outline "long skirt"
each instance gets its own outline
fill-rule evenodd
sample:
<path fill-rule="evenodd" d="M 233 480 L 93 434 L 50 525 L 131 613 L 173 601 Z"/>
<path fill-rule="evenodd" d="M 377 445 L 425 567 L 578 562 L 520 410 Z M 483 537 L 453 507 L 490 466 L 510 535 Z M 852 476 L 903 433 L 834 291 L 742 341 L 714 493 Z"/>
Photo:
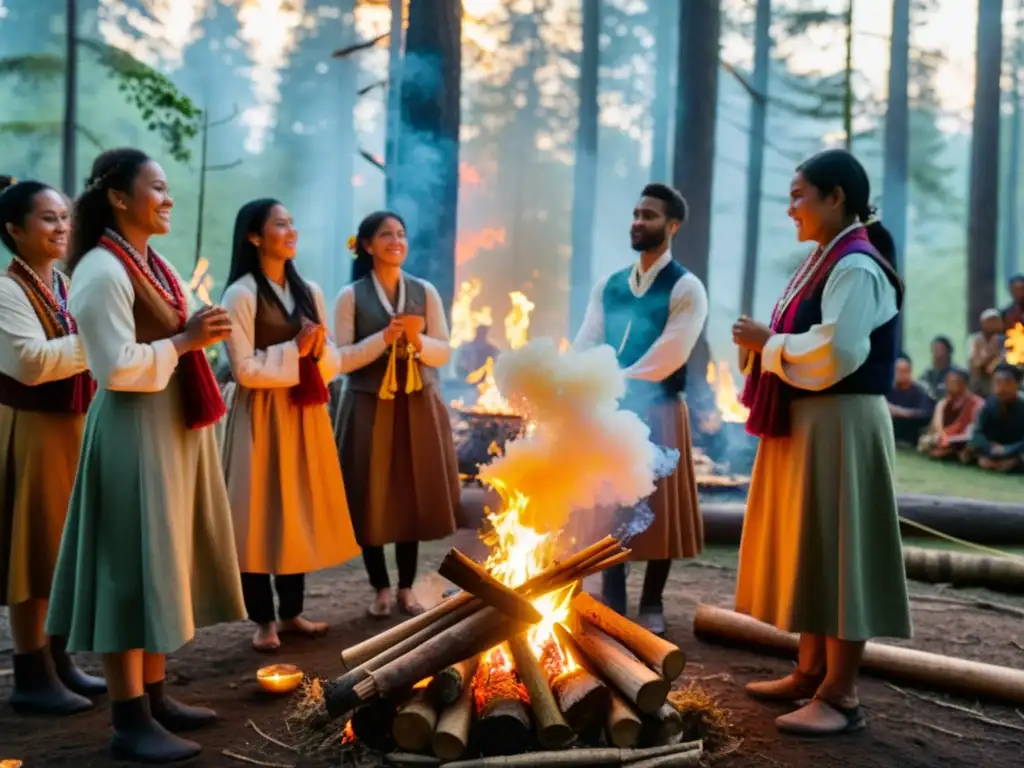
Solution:
<path fill-rule="evenodd" d="M 258 389 L 237 388 L 226 422 L 222 454 L 225 479 L 231 504 L 239 564 L 243 573 L 262 573 L 282 575 L 308 573 L 341 564 L 359 553 L 349 514 L 339 461 L 327 406 L 300 408 L 291 402 L 288 388 Z"/>
<path fill-rule="evenodd" d="M 736 610 L 790 632 L 819 634 L 859 642 L 875 637 L 910 638 L 911 624 L 894 481 L 895 445 L 891 420 L 884 397 L 867 395 L 826 395 L 798 399 L 792 406 L 792 428 L 789 437 L 762 439 L 755 463 L 743 529 L 735 605 Z"/>
<path fill-rule="evenodd" d="M 0 605 L 15 605 L 30 599 L 48 599 L 78 462 L 85 422 L 85 414 L 49 413 L 17 410 L 0 404 Z"/>
<path fill-rule="evenodd" d="M 155 393 L 99 392 L 88 413 L 81 455 L 55 575 L 47 625 L 48 634 L 69 637 L 68 650 L 108 653 L 139 649 L 155 653 L 171 653 L 192 639 L 196 628 L 245 618 L 245 612 L 230 512 L 213 427 L 187 430 L 182 412 L 180 382 L 176 374 L 165 390 Z"/>
<path fill-rule="evenodd" d="M 408 395 L 400 391 L 393 400 L 380 400 L 377 394 L 345 390 L 340 401 L 335 426 L 335 433 L 353 525 L 360 546 L 379 546 L 388 543 L 435 540 L 449 536 L 456 531 L 456 515 L 460 502 L 460 484 L 450 419 L 437 389 L 427 384 L 421 391 Z"/>

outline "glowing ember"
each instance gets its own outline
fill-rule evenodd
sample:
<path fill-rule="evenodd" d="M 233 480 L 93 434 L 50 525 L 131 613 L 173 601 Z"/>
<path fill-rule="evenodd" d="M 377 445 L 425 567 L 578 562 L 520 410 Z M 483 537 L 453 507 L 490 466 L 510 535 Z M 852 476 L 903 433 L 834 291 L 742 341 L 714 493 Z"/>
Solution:
<path fill-rule="evenodd" d="M 473 302 L 480 294 L 482 290 L 482 282 L 478 279 L 474 278 L 461 283 L 459 290 L 453 301 L 451 316 L 452 321 L 451 336 L 451 347 L 456 348 L 473 340 L 476 335 L 476 329 L 483 324 L 489 326 L 493 324 L 491 308 L 487 306 L 477 309 L 472 308 Z"/>
<path fill-rule="evenodd" d="M 192 295 L 195 299 L 207 306 L 212 304 L 210 293 L 214 286 L 214 281 L 212 277 L 209 273 L 209 264 L 208 260 L 204 258 L 200 258 L 190 279 L 189 288 Z"/>
<path fill-rule="evenodd" d="M 1006 360 L 1009 364 L 1019 366 L 1024 364 L 1024 324 L 1018 322 L 1015 327 L 1009 329 L 1005 343 L 1006 353 Z"/>
<path fill-rule="evenodd" d="M 344 745 L 355 742 L 356 738 L 351 719 L 345 724 L 345 725 L 342 731 L 341 738 L 341 744 Z"/>
<path fill-rule="evenodd" d="M 749 410 L 739 402 L 738 391 L 728 363 L 722 361 L 716 365 L 713 361 L 708 363 L 706 380 L 715 396 L 716 407 L 723 421 L 734 423 L 745 423 L 749 415 Z"/>
<path fill-rule="evenodd" d="M 429 686 L 433 679 L 433 677 L 431 676 L 420 681 L 413 686 L 414 690 L 420 689 L 424 689 Z"/>
<path fill-rule="evenodd" d="M 530 321 L 530 314 L 536 306 L 523 293 L 515 291 L 508 294 L 513 306 L 504 321 L 506 339 L 511 349 L 517 349 L 527 344 Z"/>

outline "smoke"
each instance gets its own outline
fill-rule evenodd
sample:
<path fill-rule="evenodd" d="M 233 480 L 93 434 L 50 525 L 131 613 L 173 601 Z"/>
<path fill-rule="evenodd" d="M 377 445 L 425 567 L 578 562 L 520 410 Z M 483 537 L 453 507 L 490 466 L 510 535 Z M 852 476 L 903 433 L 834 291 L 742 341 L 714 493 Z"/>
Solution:
<path fill-rule="evenodd" d="M 635 535 L 650 525 L 651 513 L 641 501 L 655 490 L 655 480 L 674 471 L 679 453 L 652 444 L 649 429 L 633 412 L 619 410 L 617 401 L 626 393 L 626 379 L 610 346 L 602 346 L 580 352 L 559 353 L 554 341 L 546 338 L 533 341 L 520 349 L 504 352 L 497 360 L 494 372 L 496 385 L 510 404 L 525 415 L 532 426 L 527 435 L 507 445 L 505 455 L 480 469 L 479 479 L 486 483 L 495 480 L 531 499 L 523 522 L 538 530 L 552 531 L 564 528 L 573 512 L 600 508 L 616 510 L 617 523 L 609 522 L 603 533 L 611 533 L 614 524 L 622 535 Z"/>

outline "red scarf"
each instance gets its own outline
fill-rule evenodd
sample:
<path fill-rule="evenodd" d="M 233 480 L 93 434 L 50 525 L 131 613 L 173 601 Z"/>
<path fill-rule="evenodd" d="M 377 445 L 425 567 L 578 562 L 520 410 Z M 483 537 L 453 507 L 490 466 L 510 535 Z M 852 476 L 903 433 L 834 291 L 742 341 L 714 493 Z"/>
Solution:
<path fill-rule="evenodd" d="M 227 411 L 214 375 L 205 354 L 197 349 L 180 355 L 178 369 L 181 379 L 182 402 L 186 424 L 189 429 L 199 429 L 216 423 Z M 138 256 L 130 253 L 111 237 L 105 234 L 99 241 L 99 245 L 114 254 L 134 277 L 148 282 L 177 311 L 180 323 L 176 333 L 184 331 L 188 318 L 187 299 L 179 281 L 159 255 L 150 248 L 148 254 L 149 269 L 145 268 Z M 152 272 L 158 272 L 163 281 L 158 280 Z"/>
<path fill-rule="evenodd" d="M 755 353 L 752 370 L 746 380 L 741 397 L 741 403 L 750 410 L 745 429 L 751 434 L 760 437 L 784 437 L 790 435 L 790 409 L 793 397 L 793 389 L 774 374 L 761 370 L 761 355 Z M 783 300 L 804 275 L 805 270 L 820 252 L 820 246 L 796 272 L 773 310 L 770 327 L 774 334 L 786 334 L 795 332 L 795 323 L 798 309 L 801 303 L 811 297 L 828 277 L 836 263 L 850 252 L 874 251 L 863 227 L 857 227 L 841 237 L 813 268 L 813 272 L 796 294 L 784 305 Z"/>

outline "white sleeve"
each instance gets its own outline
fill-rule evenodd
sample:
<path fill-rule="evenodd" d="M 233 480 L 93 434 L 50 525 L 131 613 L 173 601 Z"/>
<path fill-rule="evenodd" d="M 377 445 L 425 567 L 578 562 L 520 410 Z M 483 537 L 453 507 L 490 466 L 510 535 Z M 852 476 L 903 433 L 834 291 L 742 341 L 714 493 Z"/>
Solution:
<path fill-rule="evenodd" d="M 327 329 L 327 337 L 318 364 L 319 371 L 324 382 L 329 383 L 340 374 L 340 355 L 330 335 L 330 328 L 325 303 L 325 299 L 321 288 L 315 283 L 307 281 L 314 300 L 315 309 L 322 325 Z"/>
<path fill-rule="evenodd" d="M 340 293 L 335 303 L 334 312 L 334 337 L 339 358 L 339 373 L 344 375 L 360 369 L 372 363 L 384 354 L 387 349 L 382 331 L 370 336 L 355 344 L 355 294 L 352 286 L 346 286 Z"/>
<path fill-rule="evenodd" d="M 270 346 L 264 350 L 255 350 L 255 319 L 257 308 L 257 294 L 240 279 L 226 290 L 222 302 L 229 315 L 232 325 L 231 334 L 225 344 L 232 375 L 239 386 L 251 389 L 287 388 L 299 383 L 299 356 L 297 344 L 292 340 Z"/>
<path fill-rule="evenodd" d="M 177 366 L 178 354 L 171 339 L 164 339 L 148 344 L 137 343 L 133 311 L 134 291 L 130 277 L 117 257 L 102 249 L 95 249 L 85 255 L 75 270 L 68 301 L 71 314 L 75 317 L 89 367 L 99 386 L 107 390 L 152 393 L 165 389 Z"/>
<path fill-rule="evenodd" d="M 605 336 L 603 309 L 603 294 L 608 278 L 606 277 L 598 281 L 592 289 L 582 324 L 572 343 L 573 350 L 580 351 L 604 344 Z"/>
<path fill-rule="evenodd" d="M 440 368 L 447 364 L 451 356 L 450 338 L 442 301 L 438 292 L 432 284 L 423 281 L 426 290 L 425 325 L 425 332 L 421 334 L 422 348 L 420 355 L 420 362 L 433 368 Z"/>
<path fill-rule="evenodd" d="M 688 273 L 677 280 L 670 295 L 669 317 L 660 336 L 636 363 L 626 369 L 625 374 L 629 378 L 651 381 L 663 381 L 681 368 L 687 362 L 702 332 L 708 313 L 708 301 L 705 287 L 696 276 Z"/>
<path fill-rule="evenodd" d="M 762 352 L 762 369 L 777 375 L 792 386 L 811 391 L 820 391 L 834 385 L 858 369 L 866 360 L 870 351 L 870 333 L 897 315 L 896 293 L 884 271 L 868 255 L 854 254 L 843 259 L 834 269 L 826 283 L 822 297 L 822 322 L 799 334 L 776 334 L 769 339 Z"/>
<path fill-rule="evenodd" d="M 21 286 L 12 279 L 0 276 L 0 372 L 27 386 L 34 386 L 68 378 L 86 370 L 86 360 L 80 338 L 76 335 L 69 335 L 54 339 L 47 339 L 44 329 L 33 307 Z"/>

